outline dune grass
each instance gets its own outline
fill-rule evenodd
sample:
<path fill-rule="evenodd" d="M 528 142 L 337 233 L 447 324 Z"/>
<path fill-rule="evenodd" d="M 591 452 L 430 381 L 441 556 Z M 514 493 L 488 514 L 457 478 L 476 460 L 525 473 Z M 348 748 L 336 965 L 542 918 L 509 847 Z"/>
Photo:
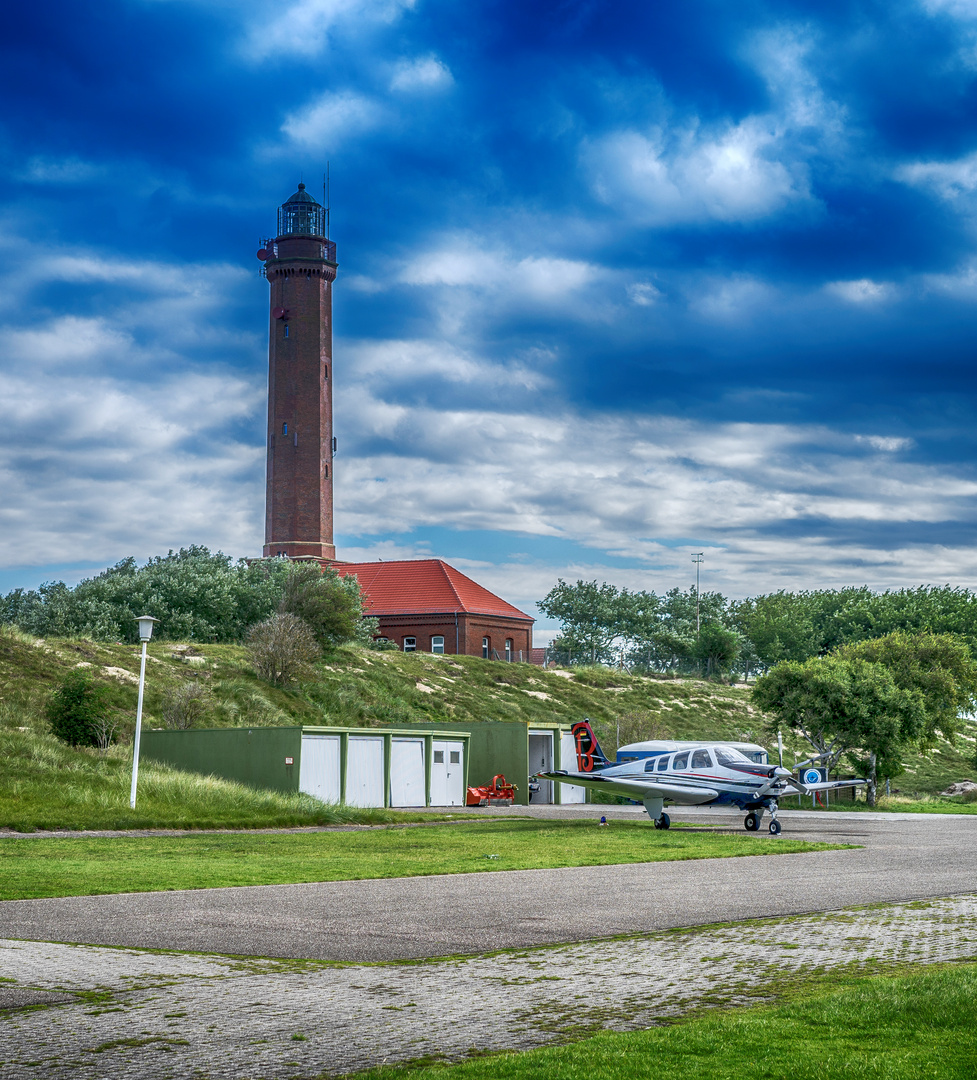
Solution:
<path fill-rule="evenodd" d="M 670 1026 L 619 1034 L 602 1034 L 564 1046 L 478 1058 L 461 1064 L 412 1067 L 383 1067 L 357 1074 L 357 1080 L 552 1080 L 780 1080 L 923 1080 L 970 1080 L 977 1075 L 977 1037 L 973 1023 L 973 1004 L 977 996 L 977 965 L 968 964 L 899 977 L 837 978 L 837 988 L 774 1006 L 727 1010 Z"/>
<path fill-rule="evenodd" d="M 683 830 L 657 831 L 651 822 L 613 822 L 602 828 L 593 821 L 548 821 L 483 818 L 429 826 L 335 832 L 206 834 L 175 837 L 25 837 L 0 839 L 0 899 L 7 899 L 380 878 L 440 874 L 652 862 L 829 850 L 839 845 L 815 844 L 761 834 L 718 835 L 707 831 Z"/>
<path fill-rule="evenodd" d="M 130 810 L 131 746 L 114 746 L 106 753 L 67 747 L 48 734 L 0 729 L 0 827 L 25 832 L 37 830 L 121 830 L 159 828 L 194 829 L 225 828 L 260 828 L 403 821 L 403 813 L 328 805 L 304 794 L 290 795 L 255 789 L 237 783 L 143 763 L 140 769 L 136 810 Z"/>

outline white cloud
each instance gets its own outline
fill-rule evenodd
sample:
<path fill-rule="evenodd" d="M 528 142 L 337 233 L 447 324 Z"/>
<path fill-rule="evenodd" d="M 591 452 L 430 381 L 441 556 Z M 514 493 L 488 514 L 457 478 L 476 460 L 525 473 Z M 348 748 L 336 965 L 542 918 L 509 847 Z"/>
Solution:
<path fill-rule="evenodd" d="M 945 14 L 964 21 L 977 20 L 977 0 L 921 0 L 921 5 L 929 14 Z"/>
<path fill-rule="evenodd" d="M 396 64 L 389 88 L 394 91 L 411 92 L 443 89 L 453 84 L 454 80 L 449 68 L 435 55 L 408 60 L 404 59 Z"/>
<path fill-rule="evenodd" d="M 630 301 L 637 306 L 652 306 L 661 298 L 661 291 L 649 282 L 638 282 L 626 285 L 626 292 Z"/>
<path fill-rule="evenodd" d="M 977 186 L 977 151 L 956 160 L 931 162 L 917 162 L 901 166 L 896 171 L 896 178 L 909 185 L 928 188 L 934 191 L 942 198 L 948 200 L 956 200 L 972 193 Z"/>
<path fill-rule="evenodd" d="M 322 52 L 340 32 L 354 33 L 375 24 L 388 25 L 396 21 L 405 11 L 413 8 L 416 0 L 298 0 L 290 5 L 266 4 L 262 17 L 254 23 L 248 33 L 245 51 L 254 61 L 296 54 L 310 56 Z"/>
<path fill-rule="evenodd" d="M 906 437 L 900 437 L 869 435 L 856 435 L 854 440 L 858 443 L 864 443 L 881 452 L 892 453 L 912 448 L 915 444 L 913 439 Z"/>
<path fill-rule="evenodd" d="M 860 279 L 847 281 L 837 281 L 829 283 L 824 286 L 825 291 L 849 303 L 856 304 L 870 304 L 882 302 L 889 299 L 893 296 L 894 290 L 891 285 L 883 282 L 876 282 L 870 279 Z"/>
<path fill-rule="evenodd" d="M 331 149 L 343 140 L 374 128 L 382 122 L 386 112 L 379 103 L 363 95 L 348 91 L 339 93 L 328 92 L 287 117 L 282 126 L 283 133 L 295 142 L 322 149 Z"/>
<path fill-rule="evenodd" d="M 610 205 L 624 200 L 647 224 L 670 224 L 711 220 L 750 221 L 774 213 L 793 201 L 807 197 L 806 181 L 768 153 L 777 139 L 775 133 L 759 119 L 752 118 L 705 136 L 696 124 L 678 133 L 660 128 L 648 132 L 626 131 L 612 134 L 596 142 L 586 155 L 598 196 Z"/>
<path fill-rule="evenodd" d="M 67 185 L 85 183 L 102 178 L 106 171 L 104 166 L 73 157 L 60 159 L 43 157 L 31 157 L 17 175 L 22 180 L 34 183 Z"/>
<path fill-rule="evenodd" d="M 478 239 L 449 239 L 445 246 L 418 253 L 400 271 L 398 277 L 405 284 L 421 286 L 464 286 L 505 292 L 542 301 L 557 299 L 582 288 L 600 274 L 600 269 L 584 261 L 554 257 L 529 255 L 520 258 L 512 252 L 488 249 L 480 245 Z"/>

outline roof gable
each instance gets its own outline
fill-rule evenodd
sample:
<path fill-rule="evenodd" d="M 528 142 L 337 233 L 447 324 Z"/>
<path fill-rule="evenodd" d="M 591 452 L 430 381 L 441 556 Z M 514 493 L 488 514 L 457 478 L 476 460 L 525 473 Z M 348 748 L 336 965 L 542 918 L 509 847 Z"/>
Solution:
<path fill-rule="evenodd" d="M 533 622 L 532 618 L 488 590 L 440 559 L 358 563 L 334 563 L 334 569 L 342 576 L 357 576 L 362 591 L 368 601 L 365 607 L 366 614 L 373 617 L 427 613 L 464 613 L 499 616 Z"/>

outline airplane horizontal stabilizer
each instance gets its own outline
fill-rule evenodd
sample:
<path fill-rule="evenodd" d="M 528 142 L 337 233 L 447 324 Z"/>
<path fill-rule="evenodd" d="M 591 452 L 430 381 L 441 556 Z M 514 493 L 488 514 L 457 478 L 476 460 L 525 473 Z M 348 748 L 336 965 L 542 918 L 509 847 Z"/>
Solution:
<path fill-rule="evenodd" d="M 802 785 L 805 793 L 811 793 L 841 788 L 852 787 L 865 785 L 869 782 L 864 779 L 852 779 L 854 780 L 825 781 Z"/>
<path fill-rule="evenodd" d="M 696 805 L 710 802 L 718 798 L 719 792 L 715 789 L 677 780 L 669 782 L 645 781 L 602 776 L 598 773 L 562 772 L 542 772 L 537 775 L 541 778 L 589 788 L 638 800 L 661 798 L 679 804 Z"/>

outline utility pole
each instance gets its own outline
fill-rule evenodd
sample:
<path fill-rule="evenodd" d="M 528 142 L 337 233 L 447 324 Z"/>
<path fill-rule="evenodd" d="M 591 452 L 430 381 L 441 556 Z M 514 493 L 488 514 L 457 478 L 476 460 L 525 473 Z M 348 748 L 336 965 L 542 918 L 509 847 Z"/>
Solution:
<path fill-rule="evenodd" d="M 693 553 L 692 560 L 696 567 L 696 631 L 698 640 L 700 629 L 700 614 L 699 591 L 699 566 L 703 562 L 704 552 Z"/>

